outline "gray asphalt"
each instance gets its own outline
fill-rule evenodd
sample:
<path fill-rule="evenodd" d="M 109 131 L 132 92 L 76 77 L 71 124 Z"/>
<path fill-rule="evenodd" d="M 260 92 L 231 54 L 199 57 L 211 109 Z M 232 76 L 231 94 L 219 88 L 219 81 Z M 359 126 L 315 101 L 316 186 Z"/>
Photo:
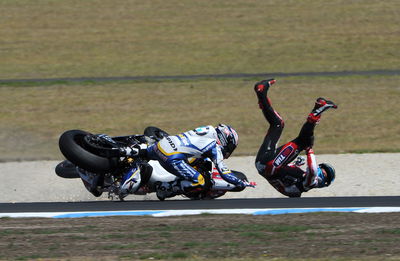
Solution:
<path fill-rule="evenodd" d="M 373 197 L 326 197 L 304 198 L 269 198 L 247 199 L 224 199 L 195 201 L 191 200 L 179 200 L 153 201 L 127 201 L 123 202 L 109 201 L 67 202 L 16 203 L 0 203 L 0 213 L 35 212 L 41 212 L 96 211 L 112 211 L 135 210 L 171 210 L 194 209 L 228 209 L 269 208 L 296 208 L 349 207 L 400 207 L 400 196 L 377 196 Z"/>
<path fill-rule="evenodd" d="M 205 74 L 193 75 L 149 76 L 130 76 L 108 77 L 87 77 L 65 78 L 43 78 L 21 79 L 0 79 L 0 83 L 35 83 L 68 82 L 100 82 L 123 81 L 149 81 L 172 80 L 188 80 L 201 79 L 246 78 L 254 78 L 258 77 L 263 78 L 280 78 L 284 77 L 307 76 L 311 77 L 320 76 L 344 76 L 359 75 L 363 76 L 380 75 L 400 75 L 400 70 L 372 70 L 368 71 L 350 71 L 316 72 L 298 72 L 286 73 L 278 72 L 252 73 L 254 74 L 247 73 L 225 74 Z"/>

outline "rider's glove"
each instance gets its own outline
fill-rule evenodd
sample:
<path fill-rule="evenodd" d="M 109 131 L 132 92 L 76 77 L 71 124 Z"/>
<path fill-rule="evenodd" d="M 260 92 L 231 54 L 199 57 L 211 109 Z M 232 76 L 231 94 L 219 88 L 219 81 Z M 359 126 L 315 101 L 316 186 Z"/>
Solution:
<path fill-rule="evenodd" d="M 136 144 L 134 145 L 129 146 L 125 147 L 122 147 L 120 148 L 121 156 L 138 156 L 140 151 L 140 146 Z"/>
<path fill-rule="evenodd" d="M 307 155 L 314 154 L 314 152 L 312 148 L 313 147 L 308 147 L 310 148 L 306 148 L 306 153 Z"/>
<path fill-rule="evenodd" d="M 300 156 L 298 156 L 295 161 L 294 163 L 296 166 L 300 166 L 304 165 L 306 161 L 304 157 Z"/>
<path fill-rule="evenodd" d="M 255 188 L 256 184 L 257 186 L 256 182 L 252 182 L 244 181 L 243 182 L 246 188 L 247 187 L 251 187 Z"/>
<path fill-rule="evenodd" d="M 147 145 L 145 144 L 133 144 L 133 145 L 125 147 L 120 148 L 121 156 L 125 156 L 136 157 L 140 155 L 142 151 L 146 149 L 147 147 Z"/>

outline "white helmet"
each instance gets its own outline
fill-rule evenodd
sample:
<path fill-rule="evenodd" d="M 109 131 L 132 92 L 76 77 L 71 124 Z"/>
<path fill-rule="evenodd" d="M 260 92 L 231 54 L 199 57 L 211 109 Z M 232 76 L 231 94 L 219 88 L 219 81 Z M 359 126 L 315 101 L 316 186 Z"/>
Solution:
<path fill-rule="evenodd" d="M 222 124 L 219 124 L 215 129 L 217 133 L 218 139 L 217 141 L 219 145 L 221 145 L 223 149 L 222 150 L 223 155 L 225 159 L 229 157 L 233 152 L 237 146 L 238 144 L 238 135 L 236 131 L 230 126 Z"/>

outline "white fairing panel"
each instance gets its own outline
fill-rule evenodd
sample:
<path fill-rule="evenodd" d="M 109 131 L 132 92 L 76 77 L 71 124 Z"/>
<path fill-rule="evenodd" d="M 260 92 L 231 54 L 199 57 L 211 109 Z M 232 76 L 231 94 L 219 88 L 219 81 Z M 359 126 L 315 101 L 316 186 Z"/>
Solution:
<path fill-rule="evenodd" d="M 234 185 L 229 183 L 222 179 L 214 179 L 215 184 L 214 185 L 212 189 L 215 190 L 230 190 L 235 188 L 235 186 Z"/>
<path fill-rule="evenodd" d="M 153 161 L 153 160 L 148 163 L 153 167 L 153 171 L 150 179 L 150 183 L 154 183 L 158 181 L 165 182 L 170 182 L 175 180 L 178 179 L 177 177 L 166 170 L 162 167 L 158 161 Z M 229 183 L 222 179 L 216 169 L 214 167 L 213 176 L 213 185 L 211 189 L 212 190 L 231 190 L 235 188 L 235 186 L 234 185 Z"/>
<path fill-rule="evenodd" d="M 151 183 L 153 183 L 157 181 L 165 182 L 169 182 L 174 180 L 178 178 L 177 177 L 166 170 L 162 167 L 158 161 L 151 160 L 151 161 L 147 162 L 153 167 L 153 171 L 150 180 Z"/>

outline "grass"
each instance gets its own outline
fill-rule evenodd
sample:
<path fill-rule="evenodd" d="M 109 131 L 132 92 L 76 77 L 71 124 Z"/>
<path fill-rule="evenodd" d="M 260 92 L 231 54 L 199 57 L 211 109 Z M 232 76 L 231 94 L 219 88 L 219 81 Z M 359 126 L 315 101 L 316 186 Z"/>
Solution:
<path fill-rule="evenodd" d="M 111 245 L 106 245 L 102 247 L 102 249 L 107 250 L 116 249 L 114 250 L 123 249 L 132 249 L 137 248 L 137 245 L 135 244 L 109 244 Z"/>
<path fill-rule="evenodd" d="M 30 255 L 28 256 L 20 256 L 15 259 L 16 260 L 26 260 L 39 259 L 44 257 L 45 256 L 35 255 Z"/>
<path fill-rule="evenodd" d="M 185 259 L 189 257 L 189 256 L 187 253 L 183 252 L 171 252 L 173 253 L 165 254 L 155 253 L 142 255 L 138 258 L 143 259 L 149 259 L 154 260 L 152 259 L 159 260 L 166 260 L 164 259 L 170 260 L 181 259 L 185 258 Z"/>
<path fill-rule="evenodd" d="M 240 137 L 239 146 L 234 155 L 255 155 L 266 131 L 267 124 L 258 108 L 257 101 L 252 89 L 256 80 L 235 80 L 184 81 L 178 82 L 105 83 L 82 85 L 78 83 L 74 85 L 39 86 L 26 88 L 22 87 L 0 87 L 0 101 L 2 105 L 0 117 L 0 141 L 2 145 L 0 152 L 2 160 L 29 159 L 60 159 L 61 155 L 58 149 L 58 136 L 67 129 L 81 129 L 96 133 L 106 133 L 110 135 L 125 135 L 142 132 L 146 126 L 154 125 L 174 134 L 203 125 L 223 123 L 230 124 L 237 129 Z M 400 109 L 397 97 L 400 97 L 400 76 L 375 76 L 367 77 L 353 76 L 351 77 L 293 77 L 278 79 L 278 83 L 271 89 L 270 96 L 274 107 L 281 115 L 286 122 L 281 142 L 293 139 L 298 133 L 316 98 L 321 96 L 334 100 L 339 106 L 339 110 L 326 112 L 316 130 L 315 152 L 320 153 L 400 152 L 400 119 L 397 113 Z"/>
<path fill-rule="evenodd" d="M 379 69 L 398 69 L 400 55 L 398 26 L 400 19 L 397 11 L 400 7 L 398 0 L 377 1 L 315 0 L 296 1 L 262 0 L 183 1 L 179 0 L 165 1 L 160 0 L 146 1 L 129 0 L 119 2 L 96 0 L 81 1 L 77 0 L 64 1 L 46 0 L 33 1 L 25 0 L 3 0 L 0 4 L 0 32 L 2 39 L 0 79 L 27 78 L 86 77 L 207 74 L 318 71 L 368 70 Z"/>
<path fill-rule="evenodd" d="M 400 228 L 394 228 L 392 229 L 382 230 L 377 233 L 382 233 L 386 234 L 384 233 L 391 234 L 400 234 Z"/>
<path fill-rule="evenodd" d="M 338 71 L 399 70 L 400 55 L 398 26 L 400 19 L 396 11 L 400 6 L 397 0 L 379 1 L 310 0 L 302 1 L 255 0 L 185 1 L 145 1 L 129 0 L 116 3 L 102 0 L 71 1 L 40 0 L 34 2 L 27 0 L 5 0 L 0 2 L 0 32 L 2 36 L 0 54 L 0 79 L 19 79 L 81 77 L 98 77 L 256 73 Z M 59 134 L 68 129 L 83 129 L 91 132 L 118 135 L 141 133 L 148 124 L 158 126 L 174 134 L 202 125 L 225 123 L 233 125 L 239 132 L 240 144 L 234 155 L 255 155 L 266 131 L 267 125 L 258 109 L 252 87 L 258 79 L 222 79 L 109 81 L 105 82 L 88 81 L 78 82 L 58 80 L 47 82 L 15 82 L 2 83 L 0 89 L 0 161 L 19 160 L 62 159 L 57 145 Z M 318 154 L 329 153 L 400 152 L 400 122 L 397 114 L 400 76 L 361 76 L 327 77 L 290 77 L 279 79 L 277 86 L 270 94 L 275 107 L 284 118 L 286 127 L 281 141 L 291 140 L 296 136 L 315 99 L 320 96 L 332 99 L 339 104 L 339 110 L 326 113 L 317 129 L 315 150 Z"/>
<path fill-rule="evenodd" d="M 306 231 L 313 228 L 308 226 L 285 225 L 281 224 L 277 225 L 263 224 L 239 224 L 241 225 L 237 225 L 230 227 L 227 228 L 227 231 L 244 232 L 262 232 L 260 231 L 269 232 L 297 232 Z"/>
<path fill-rule="evenodd" d="M 137 260 L 142 259 L 175 260 L 291 260 L 399 260 L 398 213 L 373 214 L 347 213 L 336 215 L 329 213 L 315 213 L 313 214 L 297 214 L 274 216 L 230 215 L 184 216 L 158 218 L 146 217 L 111 217 L 83 218 L 78 220 L 46 219 L 2 220 L 0 230 L 6 230 L 11 227 L 20 227 L 27 233 L 23 234 L 16 233 L 4 235 L 0 243 L 1 257 L 6 260 L 18 258 L 25 259 L 68 260 L 117 260 L 122 259 Z M 41 224 L 59 233 L 37 233 L 37 228 Z M 71 237 L 71 231 L 80 231 L 80 235 L 91 239 L 84 241 Z M 81 231 L 82 224 L 96 223 L 96 227 L 89 231 Z M 160 230 L 165 227 L 169 227 L 168 238 L 160 237 Z M 137 236 L 144 231 L 152 236 L 145 239 Z M 118 237 L 109 237 L 110 233 Z M 81 252 L 83 244 L 85 251 Z M 135 228 L 131 228 L 133 221 Z M 210 230 L 201 229 L 206 227 Z"/>

